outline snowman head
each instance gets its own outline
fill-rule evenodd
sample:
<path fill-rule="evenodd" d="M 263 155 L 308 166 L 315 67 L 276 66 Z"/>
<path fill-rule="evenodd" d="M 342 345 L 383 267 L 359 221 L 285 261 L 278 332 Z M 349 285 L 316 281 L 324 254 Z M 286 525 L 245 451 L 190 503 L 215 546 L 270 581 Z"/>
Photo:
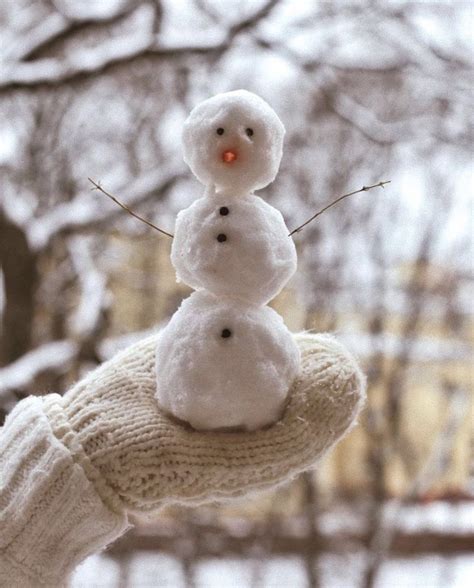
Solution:
<path fill-rule="evenodd" d="M 270 106 L 258 96 L 245 90 L 240 90 L 217 95 L 201 103 L 192 110 L 184 125 L 183 138 L 184 159 L 198 179 L 205 185 L 214 185 L 217 190 L 225 190 L 250 191 L 263 188 L 274 180 L 279 168 L 285 131 L 283 124 Z"/>

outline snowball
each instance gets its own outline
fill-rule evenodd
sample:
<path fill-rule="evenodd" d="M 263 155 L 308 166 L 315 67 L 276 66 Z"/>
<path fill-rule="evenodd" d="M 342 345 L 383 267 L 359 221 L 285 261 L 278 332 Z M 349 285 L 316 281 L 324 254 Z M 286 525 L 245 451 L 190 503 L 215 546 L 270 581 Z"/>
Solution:
<path fill-rule="evenodd" d="M 185 300 L 159 335 L 156 349 L 157 401 L 164 410 L 178 418 L 188 422 L 196 429 L 210 429 L 235 427 L 253 430 L 278 420 L 284 407 L 289 387 L 298 373 L 300 362 L 299 349 L 281 317 L 271 308 L 245 304 L 229 298 L 220 299 L 206 292 L 195 292 Z"/>
<path fill-rule="evenodd" d="M 184 159 L 198 179 L 205 185 L 214 185 L 219 189 L 230 189 L 244 192 L 262 188 L 271 183 L 277 174 L 282 154 L 283 139 L 285 132 L 284 126 L 272 108 L 261 97 L 244 90 L 240 90 L 217 95 L 201 103 L 192 110 L 184 125 L 183 138 Z M 232 157 L 225 158 L 225 153 L 234 153 Z"/>
<path fill-rule="evenodd" d="M 295 246 L 280 212 L 254 194 L 233 198 L 223 193 L 211 192 L 177 215 L 171 254 L 171 260 L 176 270 L 178 279 L 195 289 L 206 289 L 214 294 L 234 296 L 252 303 L 265 304 L 279 292 L 296 270 L 297 258 Z"/>

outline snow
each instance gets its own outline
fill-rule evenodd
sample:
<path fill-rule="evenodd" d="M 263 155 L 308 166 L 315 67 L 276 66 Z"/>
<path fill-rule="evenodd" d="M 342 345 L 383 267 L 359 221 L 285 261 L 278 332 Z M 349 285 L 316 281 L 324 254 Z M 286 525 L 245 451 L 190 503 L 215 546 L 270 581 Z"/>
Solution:
<path fill-rule="evenodd" d="M 255 585 L 251 580 L 257 575 L 259 579 L 258 586 L 271 588 L 294 587 L 306 587 L 307 583 L 304 569 L 298 556 L 292 557 L 272 557 L 267 560 L 262 560 L 230 558 L 208 559 L 198 562 L 195 571 L 196 585 L 200 588 L 212 588 L 216 587 L 225 588 L 246 588 Z"/>
<path fill-rule="evenodd" d="M 100 69 L 109 61 L 118 61 L 135 55 L 142 52 L 151 45 L 151 37 L 144 32 L 139 35 L 130 35 L 108 40 L 101 45 L 100 51 L 95 48 L 81 48 L 80 52 L 71 52 L 65 70 L 70 69 L 83 72 L 94 71 Z"/>
<path fill-rule="evenodd" d="M 186 118 L 186 112 L 182 105 L 176 104 L 175 106 L 171 105 L 161 119 L 160 124 L 156 130 L 156 135 L 159 139 L 163 149 L 164 155 L 171 161 L 176 157 L 182 158 L 182 149 L 179 139 L 181 136 L 183 125 Z"/>
<path fill-rule="evenodd" d="M 42 58 L 30 62 L 10 63 L 3 64 L 0 76 L 0 87 L 16 83 L 35 84 L 60 80 L 75 75 L 99 70 L 109 63 L 124 60 L 142 53 L 153 46 L 154 38 L 145 31 L 107 40 L 98 47 L 91 48 L 83 47 L 72 49 L 66 54 L 64 59 L 52 58 Z"/>
<path fill-rule="evenodd" d="M 191 112 L 184 125 L 183 134 L 183 149 L 184 159 L 198 179 L 206 186 L 214 186 L 218 190 L 225 190 L 232 194 L 242 194 L 263 188 L 273 181 L 277 173 L 281 160 L 285 128 L 273 109 L 260 97 L 245 90 L 237 90 L 216 95 L 198 104 Z M 232 153 L 235 159 L 228 162 L 223 159 L 224 153 Z"/>
<path fill-rule="evenodd" d="M 95 264 L 91 247 L 93 239 L 86 237 L 73 237 L 68 244 L 71 255 L 71 259 L 77 274 L 81 290 L 80 302 L 68 320 L 69 325 L 74 336 L 83 339 L 91 335 L 100 322 L 102 310 L 107 306 L 109 297 L 106 288 L 106 274 L 98 269 Z"/>
<path fill-rule="evenodd" d="M 205 196 L 178 214 L 171 256 L 179 280 L 196 289 L 205 288 L 214 294 L 237 297 L 250 303 L 265 304 L 278 293 L 296 270 L 296 251 L 280 212 L 252 194 L 254 190 L 262 188 L 274 179 L 279 167 L 285 130 L 283 125 L 271 107 L 260 97 L 248 91 L 239 90 L 216 95 L 198 104 L 184 122 L 183 139 L 184 159 L 198 179 L 206 186 Z"/>
<path fill-rule="evenodd" d="M 474 558 L 470 556 L 460 556 L 452 558 L 448 558 L 438 555 L 432 555 L 408 560 L 391 559 L 382 566 L 377 582 L 377 588 L 465 588 L 471 588 L 474 575 Z"/>
<path fill-rule="evenodd" d="M 411 345 L 410 354 L 410 360 L 415 363 L 432 362 L 440 362 L 454 360 L 467 360 L 472 357 L 473 349 L 471 345 L 455 339 L 440 339 L 433 337 L 417 337 L 415 341 L 409 342 L 397 335 L 385 333 L 375 336 L 357 330 L 351 331 L 345 329 L 337 331 L 337 338 L 352 351 L 362 358 L 378 353 L 393 357 L 398 357 L 403 353 L 407 345 Z"/>
<path fill-rule="evenodd" d="M 55 83 L 72 78 L 80 74 L 92 73 L 105 68 L 108 64 L 125 61 L 141 55 L 148 51 L 159 53 L 174 53 L 182 51 L 212 51 L 220 48 L 227 38 L 221 34 L 193 34 L 193 43 L 189 44 L 187 39 L 180 38 L 175 40 L 157 35 L 151 35 L 147 25 L 141 31 L 105 40 L 98 46 L 92 48 L 84 47 L 72 48 L 65 54 L 64 58 L 44 58 L 30 61 L 4 63 L 0 72 L 0 88 L 16 84 L 29 85 L 36 85 L 44 83 Z M 150 6 L 141 6 L 141 11 L 149 10 Z M 152 19 L 146 18 L 146 24 L 150 23 Z"/>
<path fill-rule="evenodd" d="M 251 581 L 251 568 L 243 561 L 236 558 L 217 558 L 200 561 L 196 566 L 195 574 L 197 587 L 204 588 L 218 586 L 222 588 L 233 588 L 249 586 Z"/>
<path fill-rule="evenodd" d="M 352 533 L 359 534 L 365 530 L 364 526 L 365 524 L 364 513 L 360 511 L 348 504 L 342 503 L 331 510 L 321 512 L 318 522 L 318 525 L 321 532 L 328 536 L 334 535 L 340 533 Z"/>
<path fill-rule="evenodd" d="M 38 207 L 38 202 L 35 194 L 31 193 L 26 189 L 21 191 L 21 195 L 14 194 L 11 184 L 6 183 L 4 190 L 0 195 L 0 203 L 6 216 L 15 224 L 23 228 L 28 232 L 28 227 L 32 220 L 34 214 Z"/>
<path fill-rule="evenodd" d="M 175 29 L 165 34 L 161 33 L 156 37 L 154 44 L 155 49 L 165 52 L 179 52 L 196 49 L 196 50 L 217 49 L 225 44 L 227 39 L 227 35 L 222 29 L 214 28 L 210 30 L 202 31 L 192 29 L 192 44 L 188 42 L 189 38 L 183 35 L 183 30 L 180 25 L 179 29 Z"/>
<path fill-rule="evenodd" d="M 191 568 L 198 588 L 252 588 L 254 578 L 261 578 L 260 588 L 280 588 L 284 587 L 306 588 L 308 584 L 303 553 L 285 556 L 267 554 L 263 547 L 261 555 L 255 555 L 249 543 L 248 555 L 239 557 L 222 554 L 218 557 L 203 558 L 192 563 Z M 376 588 L 471 588 L 474 572 L 474 558 L 469 554 L 447 554 L 431 553 L 404 558 L 393 557 L 383 562 L 375 584 Z M 474 532 L 474 504 L 471 500 L 454 503 L 437 501 L 427 504 L 411 504 L 402 506 L 396 521 L 397 529 L 410 533 L 424 532 L 465 534 Z M 174 555 L 148 551 L 133 551 L 127 565 L 129 576 L 134 580 L 127 585 L 131 588 L 186 588 L 185 576 L 182 561 Z M 317 569 L 321 579 L 321 588 L 356 588 L 362 585 L 362 579 L 368 555 L 356 545 L 347 543 L 334 544 L 337 551 L 323 554 L 317 561 Z M 326 537 L 335 539 L 338 533 L 362 533 L 367 523 L 363 508 L 355 508 L 353 503 L 342 503 L 323 513 L 318 522 L 320 530 Z M 101 588 L 115 588 L 118 584 L 118 566 L 105 555 L 90 557 L 75 573 L 72 588 L 93 588 L 100 584 L 94 582 L 99 576 Z M 232 528 L 234 517 L 222 519 L 226 533 Z M 240 530 L 245 534 L 247 519 L 237 519 Z M 230 536 L 242 536 L 241 532 L 235 533 Z"/>
<path fill-rule="evenodd" d="M 207 194 L 177 215 L 171 254 L 171 259 L 179 280 L 196 289 L 205 289 L 218 296 L 232 296 L 249 303 L 265 304 L 277 295 L 295 272 L 297 267 L 297 256 L 294 241 L 288 237 L 288 229 L 280 212 L 256 195 L 237 196 L 225 193 Z M 221 235 L 225 241 L 218 241 Z"/>
<path fill-rule="evenodd" d="M 6 49 L 2 56 L 5 61 L 20 61 L 29 55 L 37 47 L 41 45 L 49 39 L 54 37 L 66 30 L 69 23 L 68 20 L 58 13 L 52 13 L 41 20 L 41 22 L 29 30 L 27 34 L 23 34 L 17 42 Z"/>
<path fill-rule="evenodd" d="M 198 9 L 205 5 L 187 0 L 163 0 L 163 20 L 161 26 L 161 32 L 167 46 L 178 45 L 182 46 L 184 41 L 191 38 L 195 41 L 204 42 L 206 37 L 208 45 L 211 41 L 217 45 L 225 42 L 228 34 L 232 26 L 253 15 L 261 8 L 263 2 L 254 0 L 236 3 L 228 2 L 210 2 L 206 0 L 205 10 Z"/>
<path fill-rule="evenodd" d="M 0 369 L 0 394 L 11 389 L 20 388 L 26 388 L 34 380 L 35 376 L 47 369 L 54 369 L 66 372 L 69 367 L 69 363 L 76 355 L 78 351 L 78 345 L 71 341 L 58 341 L 47 343 L 29 352 L 16 361 L 10 364 L 6 367 Z"/>
<path fill-rule="evenodd" d="M 108 19 L 123 11 L 125 7 L 129 4 L 128 0 L 81 0 L 81 3 L 74 0 L 54 0 L 54 5 L 59 11 L 70 19 L 79 20 L 85 19 L 102 20 Z"/>
<path fill-rule="evenodd" d="M 262 567 L 262 585 L 277 588 L 284 586 L 307 586 L 307 576 L 303 567 L 301 560 L 297 555 L 290 557 L 271 557 Z"/>
<path fill-rule="evenodd" d="M 55 235 L 67 229 L 76 228 L 86 225 L 93 225 L 107 220 L 118 213 L 118 208 L 116 204 L 107 202 L 107 197 L 96 191 L 89 190 L 80 193 L 70 201 L 57 205 L 47 213 L 31 222 L 28 228 L 28 238 L 31 246 L 37 250 L 44 248 Z M 143 200 L 161 189 L 161 187 L 179 175 L 174 169 L 163 170 L 159 169 L 142 174 L 138 179 L 130 181 L 126 186 L 126 194 L 122 195 L 123 188 L 105 186 L 109 191 L 121 199 L 128 205 L 136 210 L 137 205 Z M 88 186 L 92 185 L 87 181 Z"/>
<path fill-rule="evenodd" d="M 393 524 L 396 530 L 405 533 L 427 532 L 438 533 L 450 533 L 459 535 L 468 534 L 474 534 L 474 501 L 445 502 L 440 500 L 425 504 L 404 504 L 400 507 L 397 501 L 391 500 L 385 504 L 383 516 L 387 523 Z M 321 513 L 318 520 L 318 525 L 321 532 L 328 536 L 340 534 L 360 534 L 366 532 L 366 508 L 362 505 L 357 508 L 347 503 L 341 503 L 330 509 Z"/>
<path fill-rule="evenodd" d="M 175 557 L 160 553 L 143 551 L 137 554 L 132 557 L 128 579 L 128 583 L 131 588 L 138 587 L 177 588 L 181 586 L 185 588 L 183 572 L 179 563 Z"/>
<path fill-rule="evenodd" d="M 257 584 L 262 588 L 307 588 L 308 582 L 304 561 L 300 555 L 288 556 L 273 556 L 257 558 L 241 558 L 225 556 L 202 559 L 192 564 L 192 572 L 196 588 L 252 588 L 255 584 L 252 580 L 257 576 L 261 581 Z M 446 557 L 434 554 L 407 559 L 393 558 L 383 563 L 376 582 L 376 588 L 471 588 L 474 571 L 474 559 L 469 555 Z M 128 582 L 126 586 L 130 588 L 187 588 L 182 563 L 178 558 L 156 552 L 138 552 L 133 554 L 127 562 Z M 345 554 L 326 554 L 318 558 L 316 566 L 322 581 L 321 588 L 355 588 L 361 585 L 365 559 L 363 552 L 352 552 Z M 105 556 L 91 556 L 75 571 L 70 588 L 116 588 L 119 584 L 119 564 Z"/>
<path fill-rule="evenodd" d="M 19 141 L 18 137 L 13 128 L 7 126 L 3 123 L 0 132 L 0 166 L 7 164 L 12 162 L 19 146 Z"/>
<path fill-rule="evenodd" d="M 440 501 L 435 501 L 422 507 L 416 504 L 404 506 L 402 510 L 398 514 L 396 522 L 397 529 L 410 533 L 416 531 L 446 532 L 462 534 L 474 534 L 474 502 L 447 503 Z"/>
<path fill-rule="evenodd" d="M 289 388 L 299 370 L 300 352 L 291 334 L 284 324 L 282 318 L 271 307 L 251 305 L 229 297 L 216 297 L 203 290 L 191 294 L 182 304 L 158 338 L 156 355 L 157 399 L 162 408 L 179 418 L 190 423 L 194 428 L 204 430 L 228 427 L 242 427 L 248 430 L 254 430 L 277 421 L 281 414 Z"/>
<path fill-rule="evenodd" d="M 76 569 L 73 575 L 71 583 L 71 588 L 115 588 L 119 585 L 120 569 L 119 563 L 110 558 L 96 554 L 89 557 L 80 564 Z"/>
<path fill-rule="evenodd" d="M 205 195 L 179 214 L 176 221 L 171 256 L 178 280 L 198 290 L 186 299 L 159 336 L 156 353 L 157 401 L 164 410 L 200 430 L 209 430 L 235 427 L 254 430 L 278 421 L 291 384 L 299 372 L 300 352 L 279 314 L 264 305 L 278 293 L 296 270 L 296 248 L 289 235 L 281 213 L 253 194 L 254 190 L 262 188 L 274 179 L 279 167 L 285 130 L 277 115 L 262 98 L 243 89 L 216 95 L 202 102 L 193 109 L 184 124 L 183 137 L 184 159 L 198 179 L 206 186 Z"/>

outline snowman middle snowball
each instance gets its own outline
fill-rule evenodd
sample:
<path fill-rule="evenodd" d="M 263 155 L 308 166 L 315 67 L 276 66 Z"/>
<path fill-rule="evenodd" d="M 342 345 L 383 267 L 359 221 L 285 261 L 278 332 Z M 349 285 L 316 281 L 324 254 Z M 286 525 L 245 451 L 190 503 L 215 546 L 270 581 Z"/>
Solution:
<path fill-rule="evenodd" d="M 217 429 L 234 427 L 253 430 L 278 420 L 290 387 L 299 370 L 300 354 L 294 339 L 277 313 L 264 305 L 280 291 L 296 270 L 296 250 L 281 213 L 252 193 L 273 181 L 281 161 L 284 127 L 276 114 L 265 101 L 250 92 L 240 90 L 215 96 L 198 105 L 185 122 L 183 136 L 184 158 L 193 172 L 206 187 L 205 195 L 178 214 L 171 255 L 178 279 L 198 290 L 185 300 L 158 338 L 156 354 L 157 386 L 157 402 L 167 411 L 198 429 Z"/>

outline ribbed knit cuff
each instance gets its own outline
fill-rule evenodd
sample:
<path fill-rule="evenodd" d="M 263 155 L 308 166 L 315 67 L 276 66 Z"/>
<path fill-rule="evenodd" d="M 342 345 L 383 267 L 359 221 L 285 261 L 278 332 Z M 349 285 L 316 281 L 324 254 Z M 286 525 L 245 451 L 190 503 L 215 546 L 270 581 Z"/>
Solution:
<path fill-rule="evenodd" d="M 71 439 L 66 445 L 60 436 L 69 434 L 67 426 L 58 427 L 58 419 L 49 420 L 45 412 L 60 411 L 60 397 L 54 393 L 45 397 L 29 397 L 18 403 L 0 430 L 0 587 L 19 588 L 46 586 L 50 588 L 66 585 L 68 577 L 76 565 L 89 555 L 100 550 L 124 533 L 128 526 L 126 515 L 112 511 L 103 503 L 71 451 Z"/>

